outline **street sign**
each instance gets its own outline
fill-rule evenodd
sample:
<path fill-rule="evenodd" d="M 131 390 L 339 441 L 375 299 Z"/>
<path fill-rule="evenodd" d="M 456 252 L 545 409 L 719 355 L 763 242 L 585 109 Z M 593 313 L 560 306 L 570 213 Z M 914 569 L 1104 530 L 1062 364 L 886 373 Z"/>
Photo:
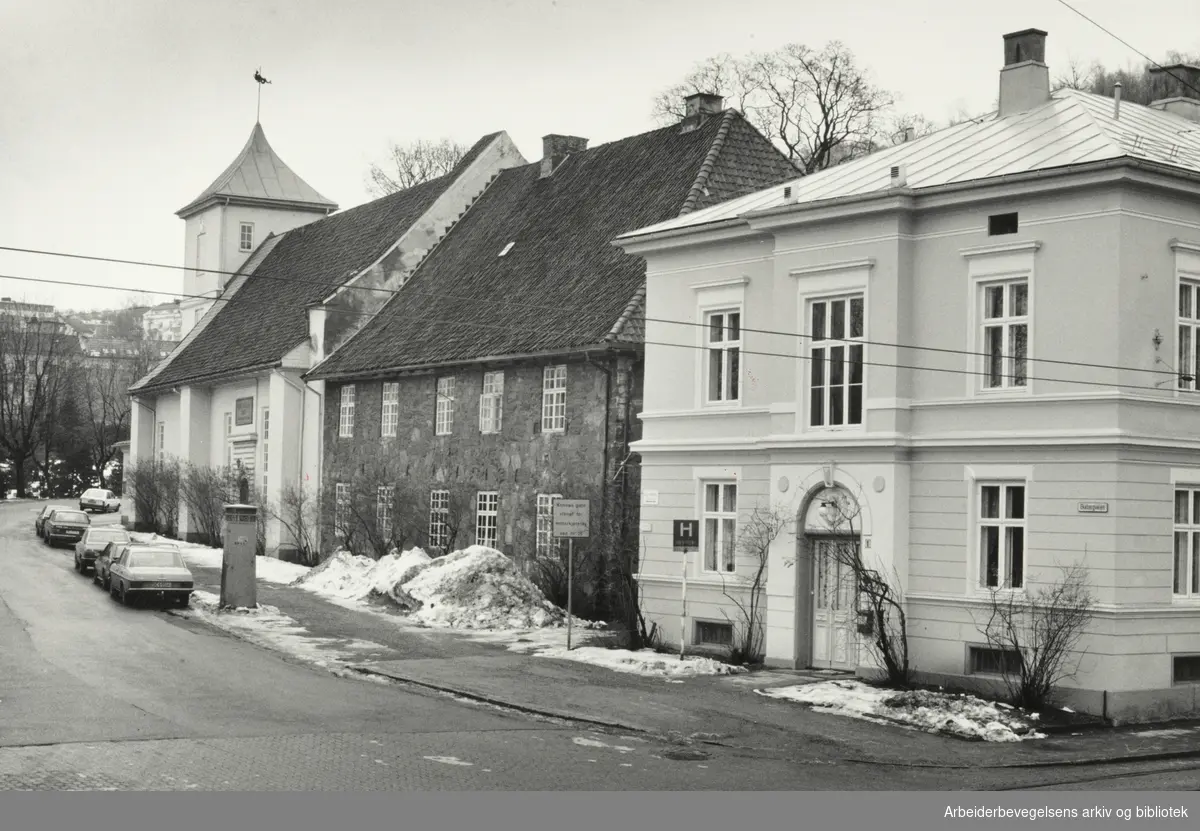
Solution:
<path fill-rule="evenodd" d="M 1079 502 L 1077 509 L 1079 513 L 1108 513 L 1108 502 Z"/>
<path fill-rule="evenodd" d="M 560 538 L 586 538 L 590 536 L 590 502 L 586 499 L 578 500 L 558 499 L 553 502 L 552 536 Z"/>
<path fill-rule="evenodd" d="M 699 545 L 698 520 L 673 520 L 673 549 L 677 551 L 696 551 Z"/>

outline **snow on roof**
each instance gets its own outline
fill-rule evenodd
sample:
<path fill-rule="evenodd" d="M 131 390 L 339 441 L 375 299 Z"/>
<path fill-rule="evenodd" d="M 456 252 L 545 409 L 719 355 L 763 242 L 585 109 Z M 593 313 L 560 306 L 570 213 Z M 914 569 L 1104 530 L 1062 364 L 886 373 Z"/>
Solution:
<path fill-rule="evenodd" d="M 625 234 L 621 239 L 702 226 L 785 205 L 784 187 L 791 188 L 791 203 L 805 203 L 880 193 L 891 189 L 891 167 L 904 165 L 908 189 L 919 189 L 1127 157 L 1170 166 L 1200 174 L 1200 125 L 1178 115 L 1123 101 L 1117 119 L 1112 98 L 1064 88 L 1052 94 L 1050 101 L 1031 110 L 1000 117 L 993 113 L 796 180 Z"/>
<path fill-rule="evenodd" d="M 336 210 L 337 204 L 323 196 L 292 171 L 270 146 L 260 123 L 256 123 L 248 140 L 236 159 L 198 196 L 176 214 L 185 218 L 215 198 L 228 197 L 270 202 L 283 202 L 328 211 Z"/>

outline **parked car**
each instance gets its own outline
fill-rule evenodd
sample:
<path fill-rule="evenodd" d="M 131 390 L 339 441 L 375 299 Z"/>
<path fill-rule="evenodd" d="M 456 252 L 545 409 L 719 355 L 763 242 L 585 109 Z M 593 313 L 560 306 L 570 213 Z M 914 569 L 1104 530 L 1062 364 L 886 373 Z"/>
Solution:
<path fill-rule="evenodd" d="M 115 542 L 131 542 L 130 534 L 124 529 L 119 527 L 113 527 L 91 526 L 80 541 L 76 544 L 74 560 L 75 570 L 81 573 L 87 573 L 88 569 L 93 569 L 96 557 L 109 544 Z"/>
<path fill-rule="evenodd" d="M 74 543 L 81 539 L 90 526 L 90 518 L 86 513 L 59 507 L 50 512 L 43 524 L 43 531 L 42 536 L 45 544 L 52 546 L 61 541 Z"/>
<path fill-rule="evenodd" d="M 120 499 L 112 490 L 96 488 L 92 488 L 84 491 L 79 500 L 79 509 L 86 512 L 90 511 L 101 512 L 116 512 L 120 510 Z"/>
<path fill-rule="evenodd" d="M 43 536 L 45 519 L 59 506 L 45 505 L 35 519 L 35 533 L 39 538 Z"/>
<path fill-rule="evenodd" d="M 109 594 L 124 605 L 129 605 L 131 600 L 152 598 L 180 606 L 187 606 L 194 586 L 194 579 L 177 548 L 152 545 L 129 545 L 109 564 Z"/>
<path fill-rule="evenodd" d="M 95 558 L 93 566 L 93 582 L 99 585 L 105 590 L 109 590 L 111 585 L 111 566 L 129 550 L 139 548 L 174 551 L 178 552 L 178 547 L 171 543 L 153 542 L 154 543 L 129 541 L 123 542 L 118 541 L 108 543 Z"/>

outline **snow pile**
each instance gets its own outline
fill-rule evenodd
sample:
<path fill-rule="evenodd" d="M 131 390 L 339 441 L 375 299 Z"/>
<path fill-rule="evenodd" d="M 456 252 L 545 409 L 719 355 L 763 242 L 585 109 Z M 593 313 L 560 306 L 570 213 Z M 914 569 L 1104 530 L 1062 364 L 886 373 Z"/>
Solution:
<path fill-rule="evenodd" d="M 789 700 L 811 705 L 815 710 L 868 720 L 898 722 L 932 732 L 943 732 L 966 738 L 995 742 L 1012 742 L 1046 737 L 1034 729 L 1035 714 L 1026 719 L 1022 718 L 1011 708 L 964 694 L 952 694 L 920 690 L 899 693 L 895 691 L 871 686 L 858 681 L 836 680 L 809 684 L 780 687 L 754 691 L 764 696 Z"/>
<path fill-rule="evenodd" d="M 341 548 L 323 562 L 295 580 L 292 584 L 319 594 L 342 599 L 358 599 L 366 597 L 370 593 L 372 582 L 368 575 L 377 563 L 367 556 L 355 555 Z"/>
<path fill-rule="evenodd" d="M 580 646 L 569 651 L 564 647 L 545 647 L 531 650 L 530 654 L 540 657 L 564 659 L 606 668 L 614 671 L 645 676 L 675 678 L 734 674 L 747 671 L 742 667 L 737 667 L 706 657 L 686 657 L 682 659 L 647 649 L 636 651 L 590 646 Z"/>
<path fill-rule="evenodd" d="M 432 561 L 424 566 L 416 576 L 401 586 L 402 591 L 420 604 L 413 617 L 430 625 L 464 629 L 524 629 L 566 625 L 566 613 L 547 600 L 535 584 L 522 574 L 511 559 L 499 551 L 484 546 L 474 545 Z M 575 625 L 584 628 L 596 627 L 594 623 L 575 619 Z"/>
<path fill-rule="evenodd" d="M 287 562 L 276 558 L 257 556 L 255 560 L 256 577 L 267 582 L 286 585 L 291 583 L 311 570 L 307 567 Z M 223 565 L 223 549 L 198 546 L 179 545 L 180 552 L 186 564 L 194 567 L 221 569 Z"/>

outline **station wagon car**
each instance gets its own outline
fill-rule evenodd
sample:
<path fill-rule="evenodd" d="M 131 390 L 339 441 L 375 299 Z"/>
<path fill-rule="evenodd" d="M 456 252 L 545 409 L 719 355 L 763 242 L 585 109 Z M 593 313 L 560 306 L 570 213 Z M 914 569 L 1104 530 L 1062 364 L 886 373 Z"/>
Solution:
<path fill-rule="evenodd" d="M 110 512 L 116 512 L 120 510 L 120 498 L 111 490 L 99 488 L 93 488 L 84 491 L 79 500 L 79 509 L 86 512 L 92 511 L 105 513 Z"/>
<path fill-rule="evenodd" d="M 175 547 L 136 544 L 124 547 L 120 554 L 109 564 L 108 577 L 110 595 L 125 605 L 129 605 L 131 600 L 151 598 L 181 606 L 187 606 L 194 586 L 193 576 Z"/>
<path fill-rule="evenodd" d="M 61 508 L 55 508 L 46 518 L 43 523 L 42 537 L 46 545 L 52 546 L 59 542 L 77 543 L 90 527 L 90 519 L 87 514 L 80 511 Z"/>
<path fill-rule="evenodd" d="M 75 570 L 81 573 L 85 573 L 94 567 L 95 560 L 101 551 L 109 544 L 115 542 L 130 542 L 130 535 L 125 529 L 118 527 L 93 526 L 88 530 L 80 541 L 76 544 L 74 562 Z"/>

